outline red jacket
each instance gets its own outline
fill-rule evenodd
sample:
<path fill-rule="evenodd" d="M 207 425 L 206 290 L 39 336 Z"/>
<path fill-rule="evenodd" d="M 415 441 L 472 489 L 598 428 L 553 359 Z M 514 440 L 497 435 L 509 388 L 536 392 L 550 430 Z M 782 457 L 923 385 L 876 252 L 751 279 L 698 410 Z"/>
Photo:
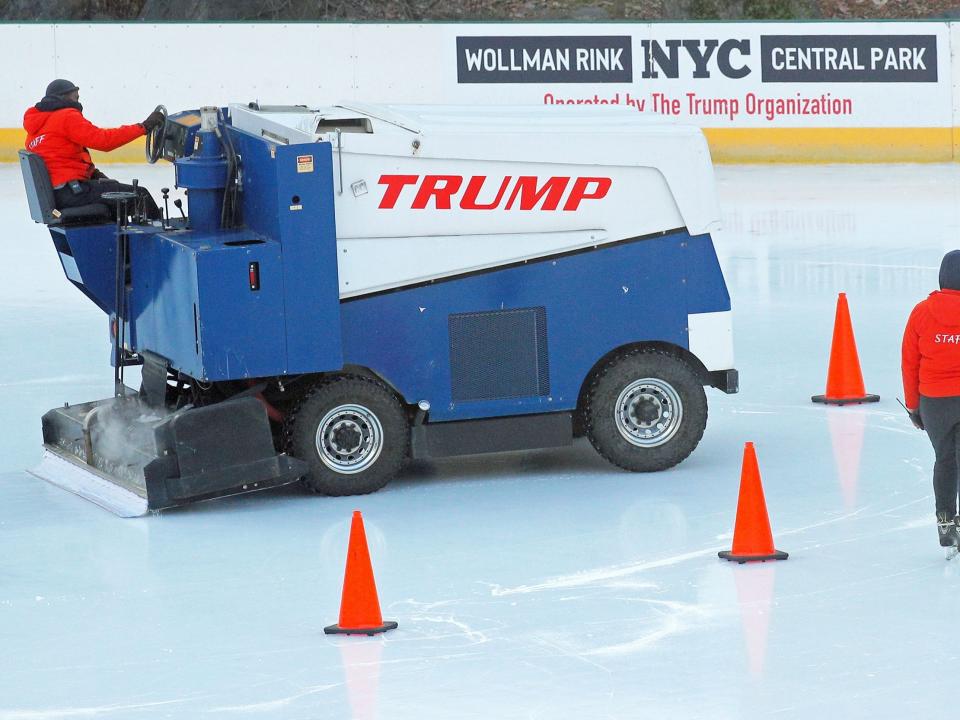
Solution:
<path fill-rule="evenodd" d="M 947 289 L 933 292 L 915 307 L 911 314 L 905 329 L 902 346 L 902 368 L 905 403 L 910 410 L 918 408 L 920 395 L 931 397 L 960 396 L 960 290 Z"/>
<path fill-rule="evenodd" d="M 61 185 L 72 180 L 88 179 L 95 168 L 87 148 L 102 151 L 111 151 L 145 134 L 143 126 L 138 124 L 109 129 L 98 128 L 87 120 L 79 109 L 70 107 L 49 111 L 43 111 L 31 106 L 24 115 L 23 126 L 28 134 L 25 144 L 26 149 L 41 156 L 45 163 L 53 186 Z"/>

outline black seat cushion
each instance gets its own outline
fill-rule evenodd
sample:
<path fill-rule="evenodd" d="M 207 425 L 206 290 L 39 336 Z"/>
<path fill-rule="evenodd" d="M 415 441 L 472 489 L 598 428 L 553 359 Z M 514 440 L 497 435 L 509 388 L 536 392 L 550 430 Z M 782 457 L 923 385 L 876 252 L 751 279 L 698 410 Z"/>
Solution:
<path fill-rule="evenodd" d="M 100 203 L 94 203 L 80 206 L 65 208 L 59 211 L 59 221 L 63 224 L 75 224 L 110 221 L 112 218 L 109 208 L 104 204 Z"/>

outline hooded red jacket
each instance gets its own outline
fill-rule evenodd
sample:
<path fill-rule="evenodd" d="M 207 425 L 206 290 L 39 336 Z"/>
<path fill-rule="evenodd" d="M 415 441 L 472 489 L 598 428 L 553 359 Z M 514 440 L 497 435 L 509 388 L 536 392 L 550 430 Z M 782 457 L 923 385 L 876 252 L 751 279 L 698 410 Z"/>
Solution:
<path fill-rule="evenodd" d="M 945 289 L 933 292 L 912 311 L 905 330 L 902 345 L 902 368 L 905 402 L 909 409 L 919 408 L 919 396 L 935 397 L 960 396 L 960 290 Z"/>
<path fill-rule="evenodd" d="M 89 179 L 94 169 L 88 148 L 101 151 L 111 151 L 145 134 L 145 128 L 141 124 L 120 126 L 112 129 L 102 129 L 89 122 L 78 108 L 68 107 L 47 112 L 31 106 L 24 115 L 23 126 L 28 134 L 25 144 L 26 149 L 39 155 L 44 161 L 54 187 L 73 180 Z"/>

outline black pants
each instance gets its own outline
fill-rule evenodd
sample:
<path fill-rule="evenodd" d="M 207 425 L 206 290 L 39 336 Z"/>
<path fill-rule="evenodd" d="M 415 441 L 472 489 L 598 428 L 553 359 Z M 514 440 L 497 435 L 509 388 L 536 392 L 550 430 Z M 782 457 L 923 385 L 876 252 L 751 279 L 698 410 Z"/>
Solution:
<path fill-rule="evenodd" d="M 101 203 L 107 205 L 112 216 L 116 219 L 116 201 L 110 201 L 102 198 L 102 194 L 106 192 L 126 191 L 133 192 L 133 186 L 121 183 L 116 180 L 104 179 L 79 181 L 79 193 L 75 192 L 69 185 L 54 190 L 55 201 L 58 209 Z M 155 220 L 162 219 L 158 206 L 146 188 L 138 186 L 137 190 L 138 202 L 149 220 Z M 127 214 L 133 214 L 132 204 L 128 202 Z"/>
<path fill-rule="evenodd" d="M 935 462 L 933 476 L 936 510 L 945 513 L 951 518 L 957 514 L 958 490 L 958 478 L 960 478 L 960 396 L 954 396 L 933 398 L 920 396 L 920 415 L 926 431 L 935 451 Z"/>

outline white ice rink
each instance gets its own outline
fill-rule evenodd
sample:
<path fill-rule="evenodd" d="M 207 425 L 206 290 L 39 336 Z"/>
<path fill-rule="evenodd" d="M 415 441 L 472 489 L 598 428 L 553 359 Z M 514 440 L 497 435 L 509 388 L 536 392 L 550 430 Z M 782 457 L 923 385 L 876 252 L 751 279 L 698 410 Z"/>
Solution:
<path fill-rule="evenodd" d="M 725 229 L 715 238 L 733 299 L 740 395 L 708 391 L 710 417 L 704 439 L 691 458 L 667 473 L 635 476 L 609 467 L 584 440 L 570 449 L 416 464 L 384 491 L 361 498 L 314 498 L 291 488 L 204 504 L 143 519 L 121 520 L 24 472 L 40 458 L 40 415 L 57 404 L 108 397 L 112 381 L 106 319 L 64 279 L 46 229 L 30 222 L 17 166 L 0 166 L 0 414 L 0 720 L 160 718 L 406 719 L 793 718 L 921 718 L 953 715 L 959 656 L 960 560 L 947 564 L 937 544 L 931 484 L 932 449 L 900 409 L 899 342 L 909 309 L 935 287 L 943 251 L 960 247 L 960 165 L 911 166 L 719 167 L 717 172 Z M 350 512 L 363 510 L 384 617 L 399 621 L 399 629 L 375 639 L 324 636 L 322 628 L 337 620 Z M 717 560 L 716 552 L 730 547 L 744 441 L 756 446 L 776 543 L 791 556 L 783 563 L 740 566 Z M 824 389 L 836 296 L 847 292 L 867 390 L 882 396 L 877 405 L 827 409 L 809 400 Z M 117 178 L 137 177 L 154 190 L 174 182 L 169 165 L 115 169 Z"/>

